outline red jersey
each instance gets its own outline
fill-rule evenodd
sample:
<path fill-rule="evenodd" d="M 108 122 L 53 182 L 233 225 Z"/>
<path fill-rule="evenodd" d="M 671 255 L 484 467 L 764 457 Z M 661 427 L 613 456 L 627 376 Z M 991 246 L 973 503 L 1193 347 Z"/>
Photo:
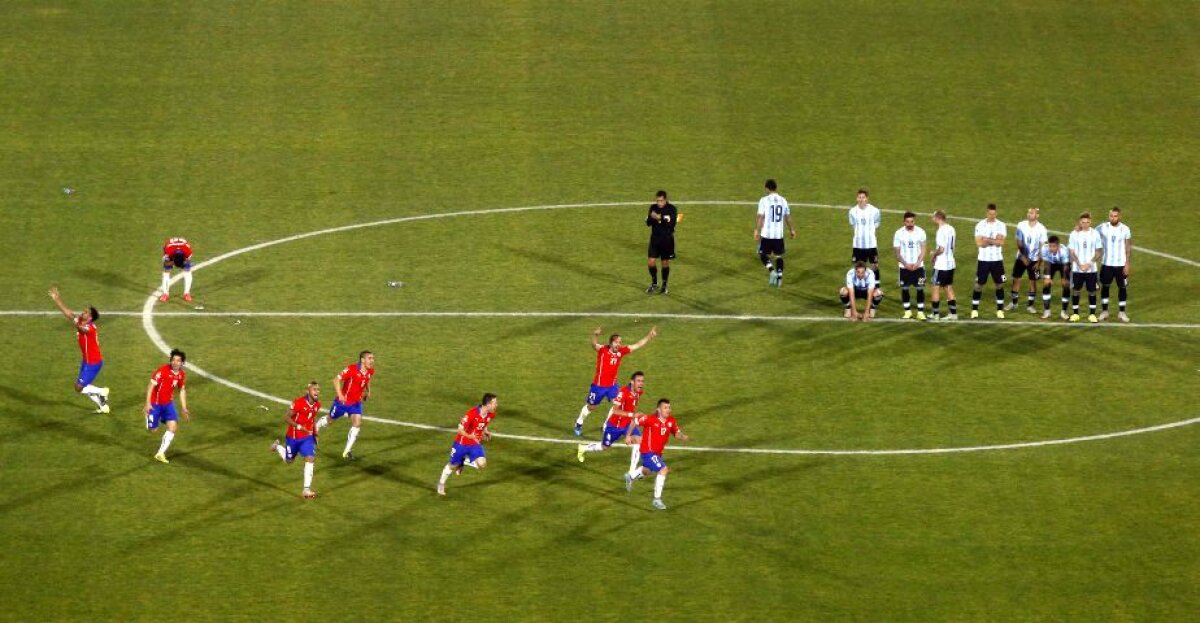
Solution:
<path fill-rule="evenodd" d="M 363 370 L 359 363 L 355 363 L 345 368 L 337 377 L 341 381 L 342 391 L 345 397 L 343 404 L 350 405 L 362 402 L 362 397 L 374 373 L 374 368 Z"/>
<path fill-rule="evenodd" d="M 494 412 L 485 414 L 481 413 L 481 407 L 477 406 L 469 410 L 460 421 L 460 426 L 469 433 L 482 436 L 482 434 L 495 416 Z M 459 433 L 454 439 L 454 443 L 462 445 L 478 445 L 478 441 L 466 437 Z"/>
<path fill-rule="evenodd" d="M 643 393 L 641 390 L 634 391 L 631 385 L 626 385 L 620 389 L 617 399 L 614 402 L 614 408 L 631 414 L 636 412 L 638 402 Z M 607 419 L 607 425 L 611 427 L 622 428 L 626 428 L 632 420 L 632 415 L 619 415 L 614 413 Z"/>
<path fill-rule="evenodd" d="M 622 346 L 615 353 L 607 345 L 597 351 L 597 357 L 596 370 L 591 384 L 603 387 L 610 387 L 616 384 L 616 378 L 622 358 L 632 351 L 628 346 Z"/>
<path fill-rule="evenodd" d="M 313 435 L 310 431 L 315 430 L 315 422 L 320 405 L 319 401 L 309 401 L 307 395 L 297 398 L 291 405 L 291 422 L 287 428 L 286 437 L 293 439 L 304 439 Z M 296 425 L 303 426 L 306 430 L 301 429 Z"/>
<path fill-rule="evenodd" d="M 636 423 L 642 430 L 642 435 L 639 452 L 644 453 L 662 454 L 670 435 L 678 434 L 680 430 L 674 417 L 669 415 L 665 420 L 661 419 L 654 413 L 637 418 Z"/>
<path fill-rule="evenodd" d="M 192 248 L 189 242 L 183 238 L 170 238 L 164 243 L 163 252 L 164 256 L 171 256 L 178 252 L 183 252 L 185 258 L 190 259 L 192 255 Z"/>
<path fill-rule="evenodd" d="M 95 364 L 102 362 L 102 357 L 98 341 L 98 335 L 96 326 L 92 322 L 84 323 L 76 322 L 78 344 L 85 364 Z"/>
<path fill-rule="evenodd" d="M 173 371 L 170 364 L 165 364 L 156 371 L 151 379 L 155 384 L 152 394 L 151 401 L 152 405 L 162 405 L 172 402 L 175 388 L 183 388 L 185 384 L 185 373 L 182 368 L 178 371 Z"/>

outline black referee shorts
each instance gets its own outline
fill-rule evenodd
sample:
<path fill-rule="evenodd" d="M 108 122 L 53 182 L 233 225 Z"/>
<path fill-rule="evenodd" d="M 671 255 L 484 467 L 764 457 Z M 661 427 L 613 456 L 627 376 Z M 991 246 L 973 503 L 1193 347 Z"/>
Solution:
<path fill-rule="evenodd" d="M 648 258 L 670 260 L 675 259 L 675 242 L 673 236 L 667 237 L 657 237 L 651 236 L 648 246 Z"/>

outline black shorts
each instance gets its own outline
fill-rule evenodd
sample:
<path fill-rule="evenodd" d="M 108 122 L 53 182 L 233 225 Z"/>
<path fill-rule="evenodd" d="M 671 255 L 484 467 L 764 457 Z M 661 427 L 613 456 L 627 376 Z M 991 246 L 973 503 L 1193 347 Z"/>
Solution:
<path fill-rule="evenodd" d="M 1124 266 L 1106 266 L 1101 266 L 1099 278 L 1101 284 L 1107 286 L 1111 284 L 1115 280 L 1119 288 L 1123 288 L 1127 287 L 1127 276 L 1124 275 Z"/>
<path fill-rule="evenodd" d="M 955 269 L 943 270 L 934 269 L 932 283 L 936 286 L 953 286 Z"/>
<path fill-rule="evenodd" d="M 1012 272 L 1013 279 L 1019 279 L 1026 275 L 1032 280 L 1036 280 L 1040 278 L 1040 274 L 1038 270 L 1038 263 L 1034 262 L 1027 264 L 1019 258 L 1014 260 Z"/>
<path fill-rule="evenodd" d="M 648 258 L 670 260 L 675 258 L 675 242 L 673 237 L 655 237 L 651 236 L 648 246 Z"/>
<path fill-rule="evenodd" d="M 1065 263 L 1061 264 L 1057 263 L 1051 263 L 1047 264 L 1048 268 L 1048 272 L 1046 276 L 1049 279 L 1053 279 L 1056 275 L 1060 275 L 1064 278 L 1069 280 L 1071 277 L 1070 263 Z"/>
<path fill-rule="evenodd" d="M 760 238 L 759 250 L 760 254 L 765 254 L 769 255 L 782 256 L 785 254 L 785 248 L 784 239 L 773 239 L 763 237 L 765 238 Z"/>
<path fill-rule="evenodd" d="M 1088 292 L 1095 292 L 1097 289 L 1097 274 L 1093 272 L 1087 273 L 1081 273 L 1077 272 L 1072 274 L 1072 289 L 1076 291 L 1086 288 Z"/>
<path fill-rule="evenodd" d="M 914 286 L 919 287 L 924 287 L 926 278 L 925 267 L 920 268 L 912 271 L 901 268 L 900 273 L 899 282 L 902 287 Z"/>
<path fill-rule="evenodd" d="M 852 248 L 852 262 L 855 263 L 861 261 L 868 264 L 874 264 L 878 263 L 878 257 L 877 248 Z"/>
<path fill-rule="evenodd" d="M 979 260 L 977 264 L 976 282 L 979 286 L 985 284 L 990 276 L 994 283 L 998 286 L 1004 284 L 1007 280 L 1002 261 L 985 261 Z"/>
<path fill-rule="evenodd" d="M 867 300 L 868 296 L 868 290 L 855 288 L 854 291 L 854 297 L 856 301 Z M 875 289 L 875 297 L 876 301 L 882 297 L 881 291 L 879 289 Z"/>

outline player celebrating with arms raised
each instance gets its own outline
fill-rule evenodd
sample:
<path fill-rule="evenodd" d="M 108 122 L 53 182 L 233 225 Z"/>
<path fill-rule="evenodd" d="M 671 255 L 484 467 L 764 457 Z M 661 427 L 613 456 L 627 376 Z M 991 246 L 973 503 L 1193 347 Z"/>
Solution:
<path fill-rule="evenodd" d="M 642 415 L 636 411 L 638 402 L 643 393 L 644 383 L 644 372 L 638 371 L 631 376 L 629 384 L 622 387 L 611 409 L 604 428 L 602 441 L 578 445 L 577 458 L 579 462 L 585 462 L 585 452 L 602 452 L 622 438 L 628 437 L 632 439 L 630 470 L 635 468 L 639 459 L 639 451 L 637 445 L 641 437 L 640 431 L 635 428 L 632 432 L 628 430 L 633 419 Z"/>
<path fill-rule="evenodd" d="M 317 497 L 312 487 L 316 451 L 316 416 L 320 408 L 319 395 L 319 383 L 313 379 L 308 385 L 305 394 L 294 401 L 289 410 L 287 417 L 286 443 L 282 444 L 277 438 L 271 446 L 271 450 L 277 453 L 285 463 L 291 464 L 297 454 L 305 457 L 304 478 L 302 498 L 311 499 Z"/>
<path fill-rule="evenodd" d="M 98 341 L 98 333 L 95 322 L 99 317 L 98 311 L 91 305 L 77 315 L 64 304 L 57 287 L 50 287 L 49 294 L 61 312 L 73 323 L 82 357 L 78 376 L 75 385 L 75 392 L 84 394 L 98 406 L 96 413 L 105 414 L 110 412 L 107 398 L 110 390 L 106 387 L 97 387 L 91 384 L 98 375 L 103 365 L 103 361 Z"/>
<path fill-rule="evenodd" d="M 177 422 L 178 418 L 173 400 L 174 389 L 178 388 L 181 408 L 185 420 L 190 421 L 190 414 L 187 404 L 184 365 L 186 361 L 186 355 L 183 351 L 176 349 L 170 352 L 170 362 L 158 368 L 151 378 L 148 386 L 145 405 L 146 427 L 148 431 L 154 431 L 165 421 L 167 430 L 163 433 L 159 449 L 154 458 L 163 463 L 170 463 L 164 454 L 171 444 L 177 430 Z"/>
<path fill-rule="evenodd" d="M 464 464 L 480 471 L 486 467 L 487 461 L 482 442 L 490 440 L 491 434 L 487 427 L 494 418 L 498 404 L 497 395 L 485 392 L 479 405 L 467 411 L 460 421 L 450 454 L 450 459 L 443 469 L 436 490 L 438 495 L 444 496 L 446 482 L 451 474 L 459 473 Z"/>
<path fill-rule="evenodd" d="M 328 426 L 330 422 L 346 415 L 350 416 L 350 427 L 342 457 L 348 460 L 355 460 L 351 450 L 358 436 L 362 422 L 363 402 L 370 398 L 370 383 L 374 373 L 374 356 L 372 352 L 364 350 L 359 355 L 358 363 L 347 366 L 333 380 L 337 396 L 330 408 L 328 417 L 323 417 L 316 423 L 318 431 Z"/>
<path fill-rule="evenodd" d="M 180 237 L 172 237 L 165 242 L 163 248 L 163 271 L 159 302 L 167 302 L 169 298 L 169 292 L 170 278 L 174 267 L 183 270 L 184 291 L 183 300 L 191 303 L 193 299 L 190 293 L 192 283 L 191 264 L 192 247 L 189 241 Z"/>
<path fill-rule="evenodd" d="M 669 437 L 673 435 L 682 441 L 688 441 L 688 436 L 682 432 L 671 412 L 670 399 L 663 398 L 658 401 L 655 413 L 650 415 L 642 415 L 634 419 L 634 424 L 643 429 L 643 435 L 640 442 L 641 466 L 633 467 L 625 476 L 626 491 L 631 491 L 634 481 L 642 478 L 652 472 L 656 474 L 654 489 L 653 507 L 659 510 L 667 510 L 661 498 L 666 478 L 670 470 L 661 458 Z M 626 441 L 632 443 L 631 435 Z"/>
<path fill-rule="evenodd" d="M 597 327 L 592 333 L 592 345 L 597 354 L 596 368 L 587 398 L 578 415 L 574 430 L 576 436 L 582 436 L 584 420 L 602 400 L 614 401 L 617 397 L 620 389 L 616 381 L 621 361 L 624 356 L 643 347 L 658 334 L 655 325 L 641 341 L 629 346 L 622 346 L 622 338 L 620 334 L 611 334 L 607 347 L 600 344 L 597 339 L 601 333 L 601 327 Z"/>

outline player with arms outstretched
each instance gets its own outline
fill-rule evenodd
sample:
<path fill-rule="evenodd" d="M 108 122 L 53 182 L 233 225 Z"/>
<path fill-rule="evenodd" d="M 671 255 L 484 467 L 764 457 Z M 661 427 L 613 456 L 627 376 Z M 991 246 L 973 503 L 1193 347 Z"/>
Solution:
<path fill-rule="evenodd" d="M 321 430 L 342 416 L 350 415 L 350 427 L 342 457 L 348 460 L 354 460 L 352 449 L 358 436 L 362 422 L 363 404 L 371 395 L 370 385 L 374 372 L 375 357 L 372 352 L 363 350 L 359 355 L 358 363 L 347 366 L 335 377 L 333 381 L 337 396 L 330 408 L 328 417 L 323 416 L 317 423 L 317 431 Z"/>
<path fill-rule="evenodd" d="M 163 248 L 163 271 L 159 302 L 167 302 L 169 298 L 169 290 L 171 274 L 174 268 L 178 268 L 183 271 L 184 291 L 183 300 L 191 303 L 193 299 L 190 293 L 192 282 L 192 247 L 189 241 L 180 237 L 172 237 L 165 242 Z"/>
<path fill-rule="evenodd" d="M 592 345 L 597 355 L 596 368 L 587 398 L 578 415 L 574 430 L 576 436 L 582 436 L 584 420 L 602 400 L 614 401 L 618 395 L 620 388 L 616 381 L 620 365 L 623 357 L 643 347 L 657 335 L 657 330 L 654 326 L 642 340 L 629 346 L 622 346 L 622 335 L 613 333 L 610 337 L 607 345 L 601 345 L 598 341 L 602 328 L 598 327 L 591 333 Z"/>
<path fill-rule="evenodd" d="M 602 441 L 578 445 L 577 458 L 579 462 L 584 462 L 586 452 L 602 452 L 621 439 L 627 437 L 632 438 L 630 470 L 635 468 L 639 459 L 639 451 L 637 445 L 642 435 L 636 427 L 632 432 L 628 430 L 633 419 L 642 415 L 635 410 L 644 390 L 644 372 L 638 371 L 631 376 L 629 383 L 621 388 L 606 420 Z"/>
<path fill-rule="evenodd" d="M 460 473 L 463 465 L 480 470 L 486 467 L 487 461 L 482 442 L 490 440 L 491 436 L 488 426 L 495 416 L 498 405 L 498 398 L 494 393 L 484 393 L 479 405 L 467 411 L 460 421 L 450 453 L 450 459 L 443 469 L 436 488 L 438 495 L 445 496 L 445 486 L 450 475 Z"/>
<path fill-rule="evenodd" d="M 641 465 L 633 467 L 625 476 L 626 491 L 631 491 L 634 481 L 641 479 L 652 472 L 656 474 L 654 489 L 653 507 L 659 510 L 667 510 L 661 498 L 666 478 L 671 470 L 661 458 L 669 437 L 673 435 L 682 441 L 688 441 L 688 436 L 682 432 L 671 412 L 671 404 L 669 399 L 663 398 L 658 401 L 655 413 L 648 415 L 642 415 L 634 419 L 634 424 L 642 429 L 643 433 L 640 443 Z M 626 441 L 632 443 L 631 435 Z"/>
<path fill-rule="evenodd" d="M 164 421 L 167 430 L 163 433 L 159 449 L 154 458 L 163 463 L 170 463 L 165 454 L 171 444 L 177 431 L 177 422 L 178 418 L 173 399 L 175 388 L 179 390 L 181 411 L 186 421 L 190 421 L 190 414 L 187 404 L 185 381 L 186 374 L 183 368 L 186 361 L 186 355 L 183 351 L 176 349 L 171 351 L 169 363 L 158 368 L 151 378 L 147 390 L 145 405 L 146 427 L 148 431 L 155 431 Z"/>
<path fill-rule="evenodd" d="M 312 489 L 316 452 L 316 417 L 321 405 L 318 399 L 320 390 L 317 380 L 311 380 L 304 395 L 294 400 L 288 412 L 286 420 L 287 426 L 284 444 L 278 438 L 271 444 L 271 450 L 279 455 L 285 463 L 291 464 L 298 454 L 305 458 L 302 497 L 306 499 L 316 498 L 316 494 Z"/>
<path fill-rule="evenodd" d="M 75 391 L 84 395 L 97 405 L 96 413 L 105 414 L 111 412 L 108 402 L 109 388 L 92 385 L 104 364 L 98 341 L 98 332 L 95 323 L 99 316 L 98 310 L 90 306 L 77 314 L 65 305 L 57 288 L 52 286 L 48 293 L 59 309 L 73 323 L 82 358 L 78 375 L 75 384 Z"/>

